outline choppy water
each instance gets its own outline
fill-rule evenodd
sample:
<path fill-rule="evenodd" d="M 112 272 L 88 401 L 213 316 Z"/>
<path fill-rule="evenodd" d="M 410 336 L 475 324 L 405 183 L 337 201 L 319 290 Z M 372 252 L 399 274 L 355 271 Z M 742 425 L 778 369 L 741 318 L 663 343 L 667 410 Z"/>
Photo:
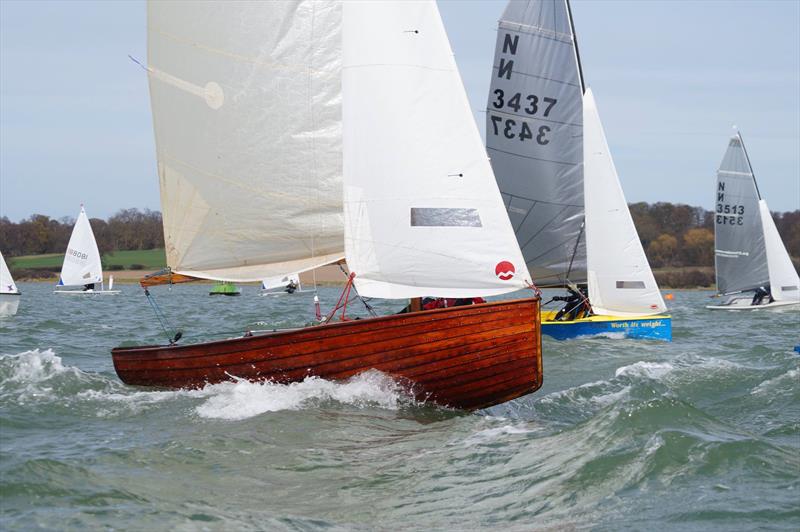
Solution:
<path fill-rule="evenodd" d="M 482 412 L 467 415 L 412 403 L 382 374 L 368 374 L 340 384 L 313 379 L 291 386 L 240 382 L 215 385 L 199 391 L 151 391 L 121 385 L 113 371 L 109 350 L 123 341 L 162 342 L 157 323 L 137 286 L 122 286 L 122 297 L 86 298 L 56 297 L 45 284 L 24 284 L 18 315 L 0 321 L 0 529 L 259 530 L 473 530 L 477 529 L 716 530 L 798 530 L 800 523 L 800 360 L 791 348 L 800 342 L 800 312 L 715 313 L 703 310 L 708 293 L 678 291 L 672 304 L 674 339 L 673 344 L 601 338 L 559 342 L 545 339 L 545 384 L 538 393 Z M 191 338 L 203 332 L 300 325 L 312 315 L 311 298 L 262 298 L 249 286 L 240 298 L 208 298 L 208 285 L 155 290 L 165 311 Z M 323 307 L 338 296 L 338 289 L 322 289 Z"/>

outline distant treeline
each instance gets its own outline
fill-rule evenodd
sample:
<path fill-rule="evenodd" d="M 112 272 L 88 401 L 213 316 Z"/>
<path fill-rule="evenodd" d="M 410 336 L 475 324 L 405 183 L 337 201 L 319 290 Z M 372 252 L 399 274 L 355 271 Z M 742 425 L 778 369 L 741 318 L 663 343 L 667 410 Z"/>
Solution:
<path fill-rule="evenodd" d="M 651 265 L 656 268 L 699 267 L 714 267 L 714 213 L 699 207 L 661 202 L 652 205 L 642 202 L 629 205 L 632 216 Z M 94 218 L 90 220 L 101 253 L 126 250 L 144 250 L 164 247 L 161 213 L 154 210 L 122 209 L 107 220 Z M 73 218 L 52 219 L 47 216 L 36 214 L 16 224 L 4 217 L 0 219 L 0 250 L 9 257 L 13 256 L 63 252 L 66 248 L 74 222 Z M 800 257 L 800 210 L 792 212 L 772 213 L 779 232 L 792 257 Z"/>
<path fill-rule="evenodd" d="M 141 211 L 135 208 L 121 210 L 106 220 L 91 217 L 90 222 L 101 254 L 125 250 L 144 250 L 164 247 L 161 212 L 148 210 Z M 0 249 L 6 257 L 52 253 L 63 253 L 66 248 L 76 219 L 67 217 L 56 220 L 45 215 L 35 214 L 18 223 L 11 222 L 7 217 L 0 217 Z"/>
<path fill-rule="evenodd" d="M 659 202 L 651 205 L 642 202 L 630 204 L 630 210 L 648 259 L 653 268 L 694 266 L 701 267 L 714 267 L 714 226 L 715 214 L 700 207 Z M 777 228 L 791 256 L 800 258 L 800 209 L 792 212 L 772 213 Z"/>

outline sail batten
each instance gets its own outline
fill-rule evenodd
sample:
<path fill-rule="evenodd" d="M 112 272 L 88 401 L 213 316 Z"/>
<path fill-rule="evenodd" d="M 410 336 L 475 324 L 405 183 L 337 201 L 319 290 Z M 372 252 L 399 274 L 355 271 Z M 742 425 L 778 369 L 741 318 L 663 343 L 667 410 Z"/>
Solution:
<path fill-rule="evenodd" d="M 582 80 L 568 7 L 565 0 L 510 2 L 499 21 L 486 121 L 486 146 L 510 218 L 530 272 L 538 282 L 561 284 L 586 281 L 586 250 L 580 236 L 584 218 L 582 129 Z"/>

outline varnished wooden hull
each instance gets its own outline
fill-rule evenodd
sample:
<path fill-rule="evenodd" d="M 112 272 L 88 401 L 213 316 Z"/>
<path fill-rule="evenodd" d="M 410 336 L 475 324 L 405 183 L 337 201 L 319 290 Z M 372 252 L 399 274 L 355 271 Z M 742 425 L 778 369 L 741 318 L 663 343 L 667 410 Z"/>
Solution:
<path fill-rule="evenodd" d="M 418 400 L 431 401 L 444 406 L 471 410 L 495 405 L 535 391 L 542 385 L 542 369 L 539 299 L 521 299 L 356 320 L 289 331 L 191 345 L 118 348 L 112 350 L 114 366 L 121 380 L 127 384 L 185 388 L 194 388 L 227 380 L 233 376 L 255 381 L 266 380 L 282 383 L 296 382 L 312 375 L 331 380 L 341 380 L 371 369 L 379 370 L 407 385 L 409 390 Z"/>

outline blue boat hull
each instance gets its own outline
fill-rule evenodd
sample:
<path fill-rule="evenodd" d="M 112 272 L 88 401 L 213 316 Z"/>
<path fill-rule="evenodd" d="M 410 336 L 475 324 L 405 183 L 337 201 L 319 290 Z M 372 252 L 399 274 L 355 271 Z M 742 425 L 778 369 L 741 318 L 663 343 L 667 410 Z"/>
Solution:
<path fill-rule="evenodd" d="M 620 317 L 595 316 L 568 322 L 547 320 L 547 313 L 543 313 L 541 328 L 542 333 L 558 340 L 564 340 L 583 337 L 599 336 L 668 341 L 672 341 L 671 317 L 662 315 L 630 318 Z"/>

